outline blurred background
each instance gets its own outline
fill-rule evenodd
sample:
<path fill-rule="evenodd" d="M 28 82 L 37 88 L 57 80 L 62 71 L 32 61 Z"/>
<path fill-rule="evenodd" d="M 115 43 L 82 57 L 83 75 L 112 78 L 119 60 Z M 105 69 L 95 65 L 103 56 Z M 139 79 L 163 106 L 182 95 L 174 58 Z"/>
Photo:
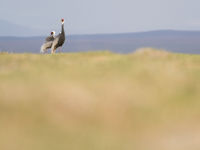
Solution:
<path fill-rule="evenodd" d="M 200 56 L 200 4 L 199 0 L 86 0 L 0 0 L 0 125 L 0 150 L 200 150 L 200 145 Z M 60 53 L 53 55 L 46 54 L 42 55 L 38 54 L 42 43 L 53 29 L 58 35 L 61 27 L 60 18 L 65 18 L 66 42 Z"/>

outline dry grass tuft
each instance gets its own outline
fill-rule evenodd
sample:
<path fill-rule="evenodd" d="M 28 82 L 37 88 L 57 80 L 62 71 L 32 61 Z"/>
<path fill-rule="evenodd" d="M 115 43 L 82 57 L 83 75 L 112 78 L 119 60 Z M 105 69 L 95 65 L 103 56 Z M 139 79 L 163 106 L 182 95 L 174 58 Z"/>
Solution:
<path fill-rule="evenodd" d="M 149 48 L 141 49 L 134 53 L 126 55 L 114 54 L 108 51 L 102 52 L 74 53 L 50 55 L 24 54 L 10 54 L 0 53 L 0 149 L 5 150 L 56 150 L 54 149 L 64 150 L 68 149 L 75 150 L 131 150 L 135 149 L 146 150 L 187 150 L 185 149 L 195 150 L 200 149 L 200 122 L 199 118 L 200 112 L 200 56 L 194 55 L 173 54 L 168 52 Z"/>

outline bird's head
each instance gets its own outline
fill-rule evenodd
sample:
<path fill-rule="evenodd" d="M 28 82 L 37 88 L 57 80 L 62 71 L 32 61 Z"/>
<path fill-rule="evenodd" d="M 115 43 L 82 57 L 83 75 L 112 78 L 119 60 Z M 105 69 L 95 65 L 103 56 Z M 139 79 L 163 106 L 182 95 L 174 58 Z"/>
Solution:
<path fill-rule="evenodd" d="M 52 31 L 51 34 L 52 35 L 54 36 L 55 35 L 55 31 Z"/>
<path fill-rule="evenodd" d="M 64 19 L 61 19 L 61 23 L 64 24 Z"/>

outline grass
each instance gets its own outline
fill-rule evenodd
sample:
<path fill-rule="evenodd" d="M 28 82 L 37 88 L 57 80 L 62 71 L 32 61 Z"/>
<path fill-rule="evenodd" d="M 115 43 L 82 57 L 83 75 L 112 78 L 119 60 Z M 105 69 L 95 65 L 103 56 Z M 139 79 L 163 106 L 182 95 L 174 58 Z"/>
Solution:
<path fill-rule="evenodd" d="M 131 54 L 124 55 L 111 53 L 107 51 L 80 53 L 73 53 L 49 55 L 29 54 L 14 54 L 0 53 L 0 149 L 5 150 L 64 150 L 68 149 L 73 150 L 161 150 L 200 150 L 200 55 L 173 54 L 163 51 L 148 49 L 143 49 Z"/>

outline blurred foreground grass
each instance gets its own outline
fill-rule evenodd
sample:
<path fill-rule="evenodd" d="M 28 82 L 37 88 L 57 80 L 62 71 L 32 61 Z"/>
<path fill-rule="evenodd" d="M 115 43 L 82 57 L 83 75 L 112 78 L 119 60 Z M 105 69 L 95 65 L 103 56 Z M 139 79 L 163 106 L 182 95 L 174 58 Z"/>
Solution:
<path fill-rule="evenodd" d="M 200 150 L 200 55 L 173 54 L 162 51 L 148 49 L 144 49 L 132 54 L 125 55 L 115 54 L 106 51 L 102 52 L 73 53 L 50 55 L 24 54 L 14 54 L 0 53 L 0 150 Z"/>

